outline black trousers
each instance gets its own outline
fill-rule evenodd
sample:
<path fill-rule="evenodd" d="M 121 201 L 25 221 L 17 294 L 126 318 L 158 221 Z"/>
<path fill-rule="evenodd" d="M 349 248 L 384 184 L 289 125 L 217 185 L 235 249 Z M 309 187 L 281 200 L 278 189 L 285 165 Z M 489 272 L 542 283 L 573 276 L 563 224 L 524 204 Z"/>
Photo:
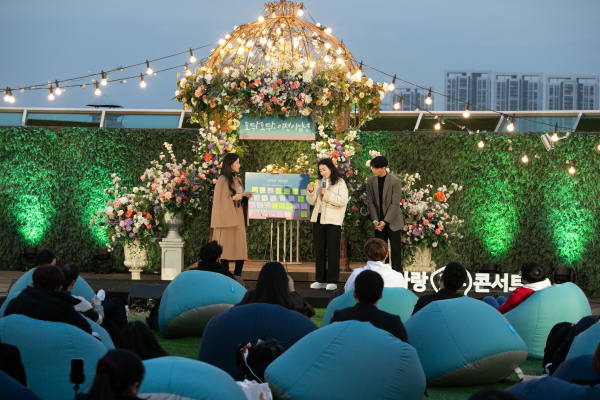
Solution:
<path fill-rule="evenodd" d="M 237 276 L 241 276 L 242 271 L 244 263 L 244 260 L 235 260 L 235 266 L 234 275 Z M 221 259 L 220 262 L 223 267 L 229 271 L 229 260 Z"/>
<path fill-rule="evenodd" d="M 392 262 L 392 267 L 395 271 L 402 272 L 403 270 L 402 266 L 401 253 L 402 250 L 401 245 L 401 230 L 396 231 L 392 231 L 387 224 L 382 231 L 375 230 L 375 237 L 384 240 L 387 244 L 388 238 L 390 243 L 389 256 Z"/>
<path fill-rule="evenodd" d="M 339 279 L 340 247 L 341 237 L 341 226 L 329 224 L 320 224 L 320 213 L 317 222 L 313 224 L 313 237 L 316 262 L 316 281 L 322 283 L 332 283 L 337 284 Z M 327 252 L 327 264 L 326 261 L 326 250 Z"/>

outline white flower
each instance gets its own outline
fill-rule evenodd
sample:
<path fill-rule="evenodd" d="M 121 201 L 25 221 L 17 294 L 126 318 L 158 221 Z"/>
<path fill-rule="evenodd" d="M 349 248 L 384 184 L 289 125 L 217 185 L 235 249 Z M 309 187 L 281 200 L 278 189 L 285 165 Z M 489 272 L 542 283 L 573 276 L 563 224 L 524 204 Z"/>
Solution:
<path fill-rule="evenodd" d="M 434 247 L 434 248 L 438 246 L 438 244 L 439 243 L 436 242 L 432 243 L 432 247 Z"/>
<path fill-rule="evenodd" d="M 369 78 L 366 83 L 367 88 L 368 87 L 372 87 L 373 85 L 373 80 L 370 78 Z"/>
<path fill-rule="evenodd" d="M 268 171 L 266 172 L 271 172 L 273 169 L 272 165 L 267 165 L 266 170 Z"/>
<path fill-rule="evenodd" d="M 114 210 L 112 206 L 108 206 L 110 207 L 107 207 L 105 211 L 107 213 L 105 214 L 109 214 L 113 213 L 113 209 Z"/>
<path fill-rule="evenodd" d="M 133 189 L 133 193 L 136 193 L 136 195 L 139 191 L 138 187 L 134 187 Z"/>
<path fill-rule="evenodd" d="M 205 75 L 205 77 L 204 77 L 207 83 L 211 83 L 209 82 L 211 81 L 213 77 L 212 74 L 208 73 L 210 74 Z"/>
<path fill-rule="evenodd" d="M 186 78 L 182 78 L 179 83 L 180 87 L 183 87 L 181 88 L 185 87 L 186 82 L 187 84 L 187 80 Z"/>
<path fill-rule="evenodd" d="M 366 166 L 369 167 L 371 166 L 371 160 L 369 160 L 366 162 Z"/>
<path fill-rule="evenodd" d="M 120 202 L 120 203 L 124 205 L 128 203 L 129 201 L 128 197 L 124 196 L 117 200 Z"/>

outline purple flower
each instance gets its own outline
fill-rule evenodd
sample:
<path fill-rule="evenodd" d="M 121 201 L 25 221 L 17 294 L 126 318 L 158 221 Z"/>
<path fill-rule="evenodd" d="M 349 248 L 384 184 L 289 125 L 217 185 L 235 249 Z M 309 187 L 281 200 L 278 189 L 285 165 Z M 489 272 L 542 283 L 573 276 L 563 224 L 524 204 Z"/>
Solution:
<path fill-rule="evenodd" d="M 214 143 L 210 143 L 208 146 L 208 150 L 211 150 L 213 148 L 215 144 Z"/>
<path fill-rule="evenodd" d="M 135 237 L 135 234 L 134 233 L 130 233 L 129 236 L 130 237 Z"/>
<path fill-rule="evenodd" d="M 125 220 L 124 223 L 127 227 L 130 227 L 132 223 L 132 219 L 130 218 L 129 218 Z"/>
<path fill-rule="evenodd" d="M 125 236 L 127 234 L 125 232 L 121 232 L 121 236 Z"/>
<path fill-rule="evenodd" d="M 407 243 L 408 241 L 408 239 L 404 237 L 401 239 L 402 244 L 403 243 Z"/>
<path fill-rule="evenodd" d="M 217 173 L 217 171 L 216 167 L 213 166 L 211 170 L 212 175 L 213 174 Z"/>
<path fill-rule="evenodd" d="M 417 228 L 416 228 L 412 231 L 412 235 L 415 236 L 420 236 L 422 232 Z"/>
<path fill-rule="evenodd" d="M 132 231 L 132 227 L 130 226 L 126 226 L 126 230 L 129 232 Z"/>

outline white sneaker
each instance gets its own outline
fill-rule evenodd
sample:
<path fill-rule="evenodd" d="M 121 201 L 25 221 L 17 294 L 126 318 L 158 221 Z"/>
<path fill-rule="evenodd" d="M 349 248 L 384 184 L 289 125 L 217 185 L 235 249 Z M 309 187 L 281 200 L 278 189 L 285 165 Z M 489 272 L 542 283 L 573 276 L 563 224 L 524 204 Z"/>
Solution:
<path fill-rule="evenodd" d="M 327 284 L 326 286 L 326 290 L 336 290 L 337 288 L 337 284 Z"/>
<path fill-rule="evenodd" d="M 327 284 L 318 282 L 315 282 L 310 285 L 311 290 L 312 289 L 321 289 L 326 288 Z"/>

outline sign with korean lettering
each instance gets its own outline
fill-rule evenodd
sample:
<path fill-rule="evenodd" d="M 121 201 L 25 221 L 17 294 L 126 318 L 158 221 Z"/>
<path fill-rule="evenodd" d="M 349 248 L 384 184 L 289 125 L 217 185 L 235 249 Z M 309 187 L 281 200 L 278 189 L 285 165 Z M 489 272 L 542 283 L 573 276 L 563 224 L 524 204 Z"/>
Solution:
<path fill-rule="evenodd" d="M 307 199 L 307 186 L 310 181 L 310 176 L 307 174 L 282 174 L 260 173 L 246 173 L 244 182 L 246 190 L 252 192 L 252 199 L 250 199 L 248 204 L 249 218 L 254 219 L 284 218 L 290 220 L 310 220 L 310 208 Z"/>
<path fill-rule="evenodd" d="M 281 116 L 270 116 L 250 118 L 248 114 L 244 114 L 240 120 L 239 133 L 239 139 L 269 140 L 315 140 L 315 128 L 311 116 L 301 116 L 291 119 Z"/>
<path fill-rule="evenodd" d="M 512 292 L 518 287 L 522 287 L 521 275 L 509 275 L 508 273 L 500 274 L 476 273 L 474 278 L 468 270 L 468 279 L 463 288 L 465 296 L 472 288 L 475 293 L 489 293 L 490 289 L 501 292 Z M 425 292 L 428 281 L 431 287 L 437 292 L 439 289 L 437 285 L 440 276 L 444 269 L 443 267 L 431 274 L 424 272 L 413 272 L 404 271 L 404 288 L 420 293 Z"/>

